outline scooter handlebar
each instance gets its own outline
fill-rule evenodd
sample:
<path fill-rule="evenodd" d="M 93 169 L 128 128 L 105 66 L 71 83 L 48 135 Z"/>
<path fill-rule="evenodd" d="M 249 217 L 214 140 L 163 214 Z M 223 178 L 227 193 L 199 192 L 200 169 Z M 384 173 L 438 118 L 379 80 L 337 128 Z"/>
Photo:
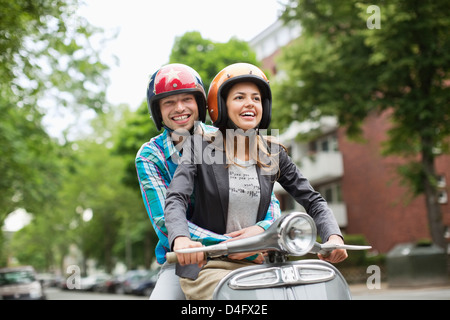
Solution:
<path fill-rule="evenodd" d="M 316 242 L 315 246 L 311 249 L 310 253 L 319 253 L 326 256 L 336 249 L 355 250 L 368 250 L 372 248 L 371 246 L 352 245 L 340 244 L 321 244 Z M 201 247 L 197 248 L 191 248 L 179 250 L 179 251 L 184 253 L 199 252 L 208 252 L 210 247 Z M 177 256 L 175 252 L 168 252 L 166 255 L 166 259 L 169 264 L 177 263 L 178 261 Z M 216 250 L 210 250 L 217 253 L 219 250 L 215 249 Z M 220 251 L 224 251 L 222 246 L 221 249 Z"/>
<path fill-rule="evenodd" d="M 175 252 L 168 252 L 167 254 L 166 252 L 166 257 L 167 263 L 172 264 L 177 263 L 178 261 L 177 256 Z"/>
<path fill-rule="evenodd" d="M 167 253 L 166 254 L 166 259 L 167 263 L 172 264 L 178 263 L 178 259 L 176 253 L 174 252 L 169 252 Z"/>

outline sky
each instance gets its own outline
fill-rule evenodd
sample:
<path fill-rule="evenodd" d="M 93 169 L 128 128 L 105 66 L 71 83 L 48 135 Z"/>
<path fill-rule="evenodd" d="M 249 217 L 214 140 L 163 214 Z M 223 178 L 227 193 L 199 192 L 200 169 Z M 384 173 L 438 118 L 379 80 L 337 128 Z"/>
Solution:
<path fill-rule="evenodd" d="M 111 84 L 107 93 L 107 99 L 111 104 L 127 103 L 133 109 L 137 108 L 145 98 L 147 82 L 150 76 L 161 66 L 167 63 L 175 38 L 189 31 L 199 31 L 204 38 L 217 42 L 226 42 L 233 36 L 246 41 L 250 40 L 277 20 L 281 7 L 278 0 L 229 0 L 225 1 L 211 0 L 166 0 L 162 1 L 146 0 L 85 0 L 86 4 L 78 11 L 80 15 L 86 17 L 91 24 L 102 28 L 108 33 L 119 32 L 117 38 L 109 42 L 103 50 L 106 63 L 111 62 L 110 80 Z M 114 66 L 114 61 L 113 55 L 117 57 L 119 64 Z"/>

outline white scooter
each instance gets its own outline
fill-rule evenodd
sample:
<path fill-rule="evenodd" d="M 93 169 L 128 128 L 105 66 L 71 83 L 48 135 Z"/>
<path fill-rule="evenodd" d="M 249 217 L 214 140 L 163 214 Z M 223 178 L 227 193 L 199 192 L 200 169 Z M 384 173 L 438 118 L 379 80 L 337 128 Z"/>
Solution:
<path fill-rule="evenodd" d="M 316 242 L 317 229 L 312 218 L 305 213 L 295 212 L 281 217 L 276 221 L 263 233 L 252 237 L 205 247 L 183 249 L 176 252 L 182 253 L 205 252 L 207 257 L 217 257 L 235 253 L 252 252 L 267 252 L 266 264 L 244 267 L 233 271 L 220 281 L 213 295 L 213 300 L 345 300 L 351 299 L 351 294 L 347 283 L 340 272 L 331 264 L 321 260 L 311 259 L 295 261 L 287 261 L 287 256 L 302 256 L 308 253 L 320 253 L 325 255 L 336 249 L 357 250 L 366 250 L 372 248 L 368 246 L 340 245 L 332 244 L 320 244 Z M 176 254 L 172 252 L 166 256 L 169 263 L 176 263 Z"/>

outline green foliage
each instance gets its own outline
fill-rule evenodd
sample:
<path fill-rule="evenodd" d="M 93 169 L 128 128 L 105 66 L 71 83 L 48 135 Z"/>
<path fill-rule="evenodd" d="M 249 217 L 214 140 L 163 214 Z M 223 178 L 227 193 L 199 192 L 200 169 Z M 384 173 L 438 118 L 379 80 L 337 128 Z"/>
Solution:
<path fill-rule="evenodd" d="M 78 0 L 41 0 L 37 1 L 23 0 L 14 1 L 0 0 L 0 107 L 0 173 L 0 227 L 9 213 L 19 208 L 23 208 L 33 215 L 33 222 L 11 240 L 11 246 L 18 250 L 12 251 L 24 261 L 34 262 L 41 268 L 45 259 L 48 266 L 55 261 L 55 250 L 60 246 L 66 248 L 71 238 L 64 231 L 71 220 L 65 217 L 67 200 L 61 197 L 61 192 L 65 187 L 67 174 L 74 171 L 77 166 L 69 161 L 73 159 L 72 150 L 66 145 L 60 145 L 47 134 L 42 124 L 43 113 L 50 108 L 65 108 L 76 115 L 90 108 L 100 113 L 108 109 L 104 99 L 107 82 L 105 76 L 107 66 L 101 63 L 97 52 L 91 44 L 91 37 L 100 31 L 93 28 L 86 21 L 76 15 Z M 5 261 L 10 249 L 4 250 L 4 244 L 0 236 L 0 261 Z M 62 244 L 64 236 L 67 242 Z M 35 261 L 40 256 L 41 262 Z"/>
<path fill-rule="evenodd" d="M 53 266 L 62 266 L 62 260 L 68 252 L 70 244 L 75 244 L 82 253 L 83 261 L 90 258 L 95 259 L 99 266 L 110 272 L 118 260 L 125 261 L 126 251 L 137 242 L 139 249 L 151 226 L 141 222 L 147 219 L 137 187 L 132 189 L 123 184 L 129 159 L 113 152 L 119 131 L 125 124 L 121 119 L 131 112 L 123 106 L 94 119 L 92 125 L 94 132 L 88 136 L 61 147 L 65 157 L 60 159 L 58 171 L 60 182 L 57 189 L 52 191 L 55 200 L 50 203 L 40 203 L 41 207 L 34 214 L 33 222 L 15 234 L 11 241 L 11 247 L 15 255 L 22 263 L 27 262 L 45 270 Z M 144 255 L 134 255 L 131 263 L 144 265 Z M 86 216 L 87 212 L 92 212 L 92 217 Z M 128 241 L 130 246 L 124 246 Z"/>
<path fill-rule="evenodd" d="M 214 42 L 210 40 L 202 38 L 201 34 L 196 31 L 191 32 L 187 32 L 183 35 L 175 40 L 170 57 L 169 63 L 182 63 L 190 66 L 198 72 L 204 83 L 206 92 L 209 90 L 210 83 L 216 74 L 225 67 L 231 64 L 239 62 L 246 62 L 258 65 L 256 58 L 256 54 L 251 50 L 247 42 L 233 38 L 225 43 Z"/>
<path fill-rule="evenodd" d="M 450 27 L 450 3 L 444 0 L 428 1 L 401 0 L 397 1 L 378 1 L 380 28 L 368 28 L 368 20 L 372 19 L 369 7 L 375 3 L 369 0 L 334 1 L 290 0 L 286 5 L 284 20 L 298 20 L 303 28 L 303 35 L 284 51 L 280 61 L 281 69 L 287 70 L 286 80 L 277 86 L 275 92 L 277 103 L 274 107 L 274 123 L 285 127 L 287 116 L 292 115 L 292 119 L 316 119 L 324 115 L 335 115 L 350 135 L 354 136 L 360 133 L 362 121 L 370 114 L 389 110 L 392 126 L 389 132 L 389 138 L 383 145 L 385 155 L 399 155 L 414 161 L 399 170 L 411 185 L 414 194 L 425 192 L 430 221 L 436 221 L 436 225 L 431 227 L 434 240 L 442 243 L 443 235 L 439 205 L 436 201 L 435 174 L 434 162 L 437 152 L 449 152 L 450 88 L 448 84 L 450 76 L 450 37 L 448 31 Z"/>
<path fill-rule="evenodd" d="M 0 111 L 2 118 L 0 125 L 0 170 L 2 174 L 0 181 L 0 225 L 8 213 L 19 207 L 25 208 L 30 211 L 37 210 L 43 201 L 49 201 L 52 197 L 53 187 L 58 180 L 58 173 L 54 170 L 57 166 L 58 149 L 39 124 L 40 116 L 29 112 L 27 108 L 20 108 L 9 106 L 6 101 L 0 98 Z"/>
<path fill-rule="evenodd" d="M 0 0 L 1 11 L 0 17 L 0 109 L 2 116 L 0 124 L 0 167 L 2 174 L 0 185 L 0 224 L 13 209 L 20 207 L 33 211 L 39 208 L 39 204 L 49 200 L 53 193 L 53 186 L 57 187 L 57 159 L 60 155 L 57 146 L 48 136 L 42 126 L 42 112 L 46 110 L 50 99 L 60 107 L 69 107 L 74 114 L 90 108 L 102 112 L 104 104 L 104 90 L 106 83 L 104 76 L 107 67 L 99 62 L 98 55 L 90 46 L 89 37 L 93 35 L 94 31 L 85 20 L 79 19 L 74 13 L 78 4 L 77 0 L 57 1 L 46 0 L 36 1 L 22 0 L 16 1 Z M 93 90 L 89 89 L 89 83 L 95 83 Z"/>
<path fill-rule="evenodd" d="M 126 171 L 123 182 L 129 187 L 134 190 L 138 190 L 139 187 L 138 182 L 135 165 L 135 157 L 137 152 L 144 142 L 148 141 L 153 137 L 159 134 L 159 133 L 150 117 L 146 101 L 144 101 L 135 112 L 127 115 L 123 118 L 125 125 L 120 130 L 113 151 L 115 154 L 120 155 L 126 159 Z"/>
<path fill-rule="evenodd" d="M 287 20 L 295 19 L 300 21 L 304 31 L 302 36 L 284 51 L 280 62 L 288 72 L 288 77 L 276 91 L 276 95 L 284 109 L 295 103 L 299 106 L 295 118 L 301 120 L 330 114 L 338 116 L 340 123 L 348 128 L 351 133 L 358 133 L 361 122 L 369 113 L 389 109 L 393 110 L 393 127 L 385 151 L 390 154 L 415 154 L 424 150 L 423 137 L 428 139 L 427 151 L 438 145 L 447 146 L 450 130 L 447 123 L 450 112 L 450 88 L 445 84 L 449 77 L 450 65 L 450 39 L 448 35 L 450 4 L 446 1 L 398 1 L 394 3 L 383 1 L 376 3 L 380 6 L 381 29 L 367 29 L 366 22 L 370 15 L 366 11 L 370 1 L 302 1 L 291 0 L 284 15 Z M 274 121 L 286 121 L 276 116 L 287 112 L 274 112 Z"/>
<path fill-rule="evenodd" d="M 0 37 L 0 79 L 2 84 L 1 95 L 17 106 L 29 105 L 38 111 L 46 110 L 48 101 L 39 100 L 44 98 L 53 100 L 61 107 L 70 107 L 74 113 L 90 108 L 99 111 L 104 110 L 105 89 L 108 82 L 104 76 L 107 66 L 101 63 L 97 52 L 93 47 L 90 40 L 92 36 L 100 31 L 95 29 L 85 20 L 76 15 L 79 0 L 47 0 L 35 1 L 23 0 L 15 1 L 1 0 Z"/>
<path fill-rule="evenodd" d="M 19 262 L 33 265 L 38 270 L 49 270 L 56 262 L 53 250 L 59 235 L 52 233 L 56 231 L 49 222 L 48 217 L 41 215 L 36 215 L 33 220 L 33 222 L 15 233 L 11 241 L 11 245 L 9 255 L 15 257 Z M 49 231 L 55 236 L 49 237 Z"/>

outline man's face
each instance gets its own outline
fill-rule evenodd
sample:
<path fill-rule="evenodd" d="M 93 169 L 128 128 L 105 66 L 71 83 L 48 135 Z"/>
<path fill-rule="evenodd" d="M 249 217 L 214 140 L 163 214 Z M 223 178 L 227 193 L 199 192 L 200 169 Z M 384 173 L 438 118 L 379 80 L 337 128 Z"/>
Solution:
<path fill-rule="evenodd" d="M 195 121 L 197 121 L 199 116 L 197 103 L 194 94 L 186 93 L 182 93 L 173 95 L 163 98 L 159 101 L 160 105 L 161 116 L 163 121 L 166 126 L 173 130 L 181 129 L 190 130 L 193 126 Z"/>

